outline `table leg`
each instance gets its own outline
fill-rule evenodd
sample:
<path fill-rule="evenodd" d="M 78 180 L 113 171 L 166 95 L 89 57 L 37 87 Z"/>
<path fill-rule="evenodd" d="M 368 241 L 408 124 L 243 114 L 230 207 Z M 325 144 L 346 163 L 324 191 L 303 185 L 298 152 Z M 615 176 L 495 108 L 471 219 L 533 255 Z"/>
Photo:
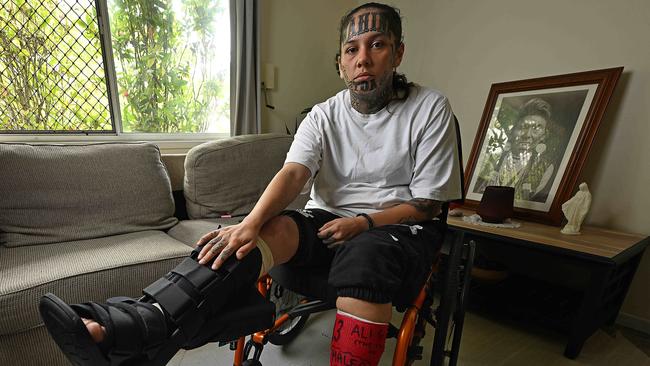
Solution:
<path fill-rule="evenodd" d="M 640 262 L 644 252 L 642 251 L 617 267 L 613 275 L 615 281 L 610 287 L 615 285 L 615 288 L 606 290 L 606 294 L 611 297 L 611 301 L 608 305 L 607 318 L 604 325 L 613 328 L 617 319 L 618 315 Z"/>
<path fill-rule="evenodd" d="M 578 356 L 585 342 L 599 326 L 599 312 L 608 279 L 612 269 L 605 266 L 600 266 L 596 265 L 591 267 L 590 277 L 588 286 L 584 294 L 576 316 L 570 329 L 568 341 L 564 353 L 567 358 L 574 359 Z"/>

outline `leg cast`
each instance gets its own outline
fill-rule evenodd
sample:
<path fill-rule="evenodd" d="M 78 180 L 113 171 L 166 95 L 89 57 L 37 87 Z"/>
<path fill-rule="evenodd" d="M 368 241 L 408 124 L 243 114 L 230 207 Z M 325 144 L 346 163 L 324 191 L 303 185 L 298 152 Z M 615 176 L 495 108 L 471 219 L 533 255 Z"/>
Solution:
<path fill-rule="evenodd" d="M 341 311 L 337 312 L 333 331 L 330 354 L 330 366 L 357 365 L 362 365 L 377 366 L 385 348 L 385 342 L 388 330 L 388 324 L 369 321 Z"/>

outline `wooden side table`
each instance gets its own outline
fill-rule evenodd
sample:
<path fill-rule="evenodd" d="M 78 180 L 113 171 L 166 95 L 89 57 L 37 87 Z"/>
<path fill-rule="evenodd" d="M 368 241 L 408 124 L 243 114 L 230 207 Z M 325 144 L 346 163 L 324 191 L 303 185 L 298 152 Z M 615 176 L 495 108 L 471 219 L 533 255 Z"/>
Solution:
<path fill-rule="evenodd" d="M 494 243 L 525 252 L 551 268 L 571 268 L 584 274 L 583 279 L 574 284 L 581 294 L 579 304 L 569 325 L 568 339 L 564 353 L 566 357 L 573 359 L 578 356 L 585 341 L 599 328 L 606 325 L 613 325 L 630 285 L 644 251 L 650 242 L 650 237 L 587 226 L 582 226 L 581 235 L 565 235 L 560 233 L 560 228 L 516 219 L 522 226 L 518 228 L 498 228 L 479 225 L 466 222 L 460 217 L 448 217 L 449 230 L 455 235 L 461 235 L 465 241 L 474 240 L 480 245 L 482 240 L 488 244 Z M 472 215 L 474 211 L 462 210 L 465 216 Z"/>

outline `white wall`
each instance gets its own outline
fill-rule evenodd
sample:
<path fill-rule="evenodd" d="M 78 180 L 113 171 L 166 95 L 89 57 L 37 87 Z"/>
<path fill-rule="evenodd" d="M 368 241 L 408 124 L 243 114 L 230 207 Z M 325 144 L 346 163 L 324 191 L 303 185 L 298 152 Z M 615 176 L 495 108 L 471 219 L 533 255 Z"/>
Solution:
<path fill-rule="evenodd" d="M 464 156 L 467 161 L 491 83 L 620 66 L 624 66 L 625 70 L 602 122 L 580 180 L 589 183 L 593 196 L 591 212 L 587 219 L 588 224 L 650 235 L 650 126 L 650 0 L 549 0 L 543 1 L 521 0 L 390 0 L 391 4 L 400 8 L 404 17 L 406 53 L 400 70 L 412 80 L 441 90 L 448 95 L 461 124 Z M 332 56 L 336 49 L 338 21 L 345 11 L 363 2 L 357 1 L 311 0 L 307 1 L 269 0 L 264 2 L 262 59 L 278 65 L 278 88 L 270 95 L 276 111 L 265 110 L 263 126 L 264 131 L 284 132 L 284 122 L 293 123 L 295 115 L 303 108 L 326 98 L 344 86 L 332 69 Z M 645 254 L 623 308 L 625 312 L 650 321 L 650 254 Z"/>
<path fill-rule="evenodd" d="M 404 17 L 406 53 L 401 69 L 412 80 L 440 89 L 448 95 L 461 124 L 464 156 L 467 161 L 490 87 L 492 83 L 621 66 L 625 68 L 599 130 L 580 180 L 588 183 L 593 195 L 593 203 L 586 223 L 646 235 L 650 234 L 650 78 L 650 1 L 644 0 L 548 0 L 544 1 L 516 0 L 475 1 L 469 0 L 393 0 L 393 4 L 401 9 Z M 650 255 L 646 252 L 624 305 L 623 311 L 650 321 Z"/>
<path fill-rule="evenodd" d="M 334 65 L 334 56 L 337 50 L 338 38 L 338 24 L 343 13 L 353 6 L 346 0 L 266 0 L 261 2 L 262 63 L 273 63 L 276 67 L 276 88 L 268 93 L 269 103 L 275 106 L 274 110 L 262 106 L 262 132 L 285 132 L 285 123 L 293 133 L 296 118 L 303 109 L 325 100 L 344 87 L 343 82 L 337 77 Z"/>

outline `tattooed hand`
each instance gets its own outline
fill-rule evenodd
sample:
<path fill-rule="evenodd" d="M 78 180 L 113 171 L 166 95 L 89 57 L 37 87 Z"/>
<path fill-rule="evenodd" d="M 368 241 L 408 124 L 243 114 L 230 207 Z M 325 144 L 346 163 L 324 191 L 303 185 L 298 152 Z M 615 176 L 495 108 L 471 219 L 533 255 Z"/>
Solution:
<path fill-rule="evenodd" d="M 368 229 L 368 223 L 365 218 L 361 217 L 347 218 L 339 218 L 328 222 L 319 229 L 318 236 L 330 248 L 340 244 L 354 237 L 364 231 Z"/>
<path fill-rule="evenodd" d="M 242 258 L 257 246 L 256 240 L 259 234 L 259 228 L 243 222 L 242 223 L 212 231 L 204 235 L 197 243 L 198 246 L 204 245 L 198 257 L 200 264 L 208 264 L 212 259 L 216 257 L 211 267 L 214 270 L 218 269 L 229 257 L 236 253 L 238 259 Z"/>

